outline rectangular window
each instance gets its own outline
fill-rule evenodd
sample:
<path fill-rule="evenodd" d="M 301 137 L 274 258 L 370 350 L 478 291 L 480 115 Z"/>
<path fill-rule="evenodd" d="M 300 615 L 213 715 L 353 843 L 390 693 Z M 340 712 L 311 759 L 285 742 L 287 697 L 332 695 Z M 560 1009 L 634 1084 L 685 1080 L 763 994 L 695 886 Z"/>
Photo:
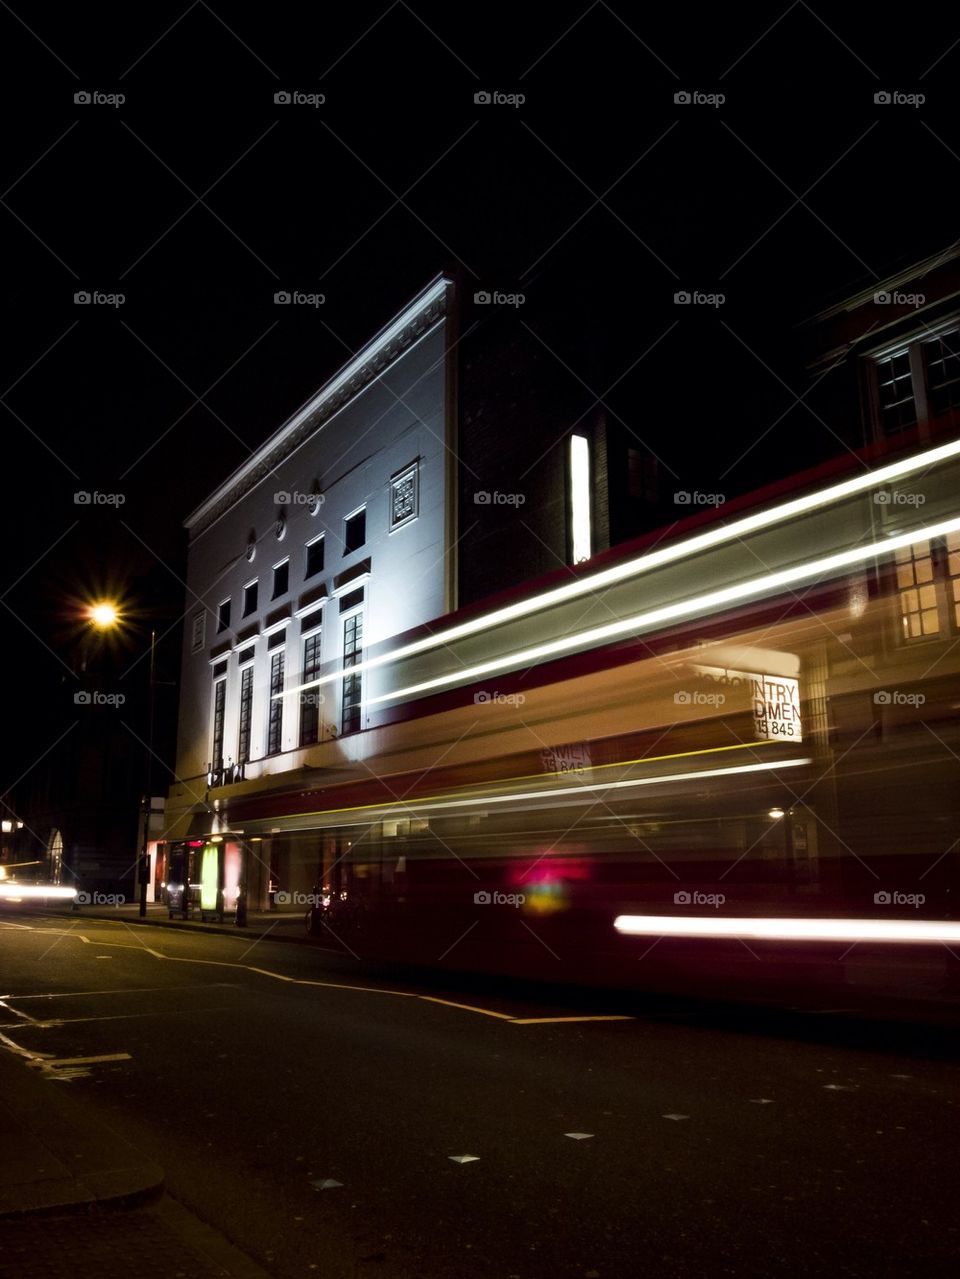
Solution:
<path fill-rule="evenodd" d="M 191 650 L 193 654 L 203 649 L 205 640 L 205 612 L 201 611 L 194 615 L 192 622 L 191 643 Z"/>
<path fill-rule="evenodd" d="M 319 707 L 323 698 L 317 686 L 300 690 L 300 713 L 299 736 L 300 745 L 307 745 L 317 743 L 319 735 Z M 303 660 L 300 683 L 304 684 L 319 678 L 321 665 L 321 634 L 319 630 L 303 640 Z"/>
<path fill-rule="evenodd" d="M 885 436 L 894 435 L 917 424 L 917 411 L 910 352 L 906 350 L 876 361 L 878 400 L 881 432 Z"/>
<path fill-rule="evenodd" d="M 258 582 L 254 581 L 243 588 L 243 617 L 246 617 L 255 612 L 258 604 Z"/>
<path fill-rule="evenodd" d="M 347 612 L 351 609 L 364 602 L 365 592 L 363 586 L 353 591 L 349 592 L 341 597 L 339 603 L 339 612 L 342 614 Z"/>
<path fill-rule="evenodd" d="M 939 417 L 960 406 L 960 330 L 953 330 L 934 337 L 923 344 L 926 374 L 928 406 L 931 417 Z"/>
<path fill-rule="evenodd" d="M 276 695 L 283 692 L 284 678 L 285 655 L 283 651 L 273 653 L 270 666 L 270 696 L 268 720 L 267 755 L 277 754 L 281 749 L 282 737 L 283 698 Z"/>
<path fill-rule="evenodd" d="M 223 756 L 226 684 L 226 679 L 220 679 L 214 684 L 212 738 L 212 768 L 215 772 L 223 768 Z"/>
<path fill-rule="evenodd" d="M 362 547 L 366 540 L 366 507 L 359 511 L 344 520 L 344 555 L 348 554 Z"/>
<path fill-rule="evenodd" d="M 309 579 L 324 570 L 324 551 L 325 541 L 322 537 L 306 545 L 306 556 L 305 579 Z"/>
<path fill-rule="evenodd" d="M 341 718 L 342 732 L 347 733 L 359 730 L 361 726 L 361 711 L 362 677 L 359 673 L 345 676 L 342 682 L 342 695 Z M 361 662 L 363 630 L 363 615 L 361 610 L 344 620 L 343 665 L 345 672 Z"/>
<path fill-rule="evenodd" d="M 908 640 L 929 638 L 938 634 L 941 628 L 939 613 L 932 546 L 929 541 L 925 540 L 896 550 L 897 575 L 903 635 Z"/>
<path fill-rule="evenodd" d="M 217 632 L 220 633 L 229 629 L 231 621 L 231 600 L 228 599 L 219 603 L 217 617 Z"/>
<path fill-rule="evenodd" d="M 419 463 L 414 463 L 393 477 L 390 482 L 390 524 L 391 530 L 417 518 L 419 507 Z"/>
<path fill-rule="evenodd" d="M 633 447 L 627 447 L 627 472 L 628 496 L 632 499 L 638 499 L 655 504 L 658 500 L 659 494 L 658 464 L 656 458 Z"/>
<path fill-rule="evenodd" d="M 570 511 L 570 532 L 572 563 L 576 565 L 590 559 L 592 552 L 592 538 L 590 452 L 589 442 L 585 436 L 574 434 L 569 441 Z"/>
<path fill-rule="evenodd" d="M 245 763 L 250 757 L 250 749 L 254 666 L 251 664 L 244 668 L 241 674 L 241 684 L 239 714 L 238 763 Z"/>
<path fill-rule="evenodd" d="M 285 561 L 273 568 L 273 585 L 272 598 L 275 600 L 287 593 L 289 585 L 289 561 Z"/>

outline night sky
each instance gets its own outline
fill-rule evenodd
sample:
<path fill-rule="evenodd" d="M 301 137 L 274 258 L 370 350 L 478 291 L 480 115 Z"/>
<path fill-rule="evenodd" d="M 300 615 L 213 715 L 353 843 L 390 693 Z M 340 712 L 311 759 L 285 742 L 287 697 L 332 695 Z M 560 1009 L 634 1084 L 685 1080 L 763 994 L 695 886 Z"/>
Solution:
<path fill-rule="evenodd" d="M 555 4 L 305 6 L 280 2 L 248 11 L 199 1 L 189 6 L 2 7 L 0 23 L 6 54 L 2 229 L 3 571 L 7 679 L 0 793 L 32 765 L 52 739 L 78 634 L 77 601 L 110 592 L 131 602 L 124 673 L 155 626 L 161 634 L 161 675 L 176 676 L 187 514 L 439 270 L 458 270 L 465 288 L 524 293 L 513 322 L 549 348 L 579 394 L 584 384 L 659 454 L 681 486 L 708 485 L 727 466 L 737 489 L 776 466 L 786 474 L 828 429 L 805 404 L 794 327 L 820 306 L 954 241 L 960 153 L 955 91 L 960 25 L 927 2 L 884 12 L 873 4 L 755 6 Z M 724 307 L 675 307 L 679 289 L 724 293 Z M 278 290 L 324 294 L 323 306 L 275 306 Z M 123 495 L 123 506 L 75 505 L 79 490 Z M 874 104 L 875 92 L 925 95 L 923 104 Z M 322 105 L 274 103 L 276 92 L 325 95 Z M 678 91 L 725 96 L 724 103 L 674 103 Z M 123 303 L 74 304 L 80 291 L 125 297 Z M 525 97 L 523 104 L 473 102 L 480 91 Z M 75 104 L 78 91 L 127 99 Z"/>

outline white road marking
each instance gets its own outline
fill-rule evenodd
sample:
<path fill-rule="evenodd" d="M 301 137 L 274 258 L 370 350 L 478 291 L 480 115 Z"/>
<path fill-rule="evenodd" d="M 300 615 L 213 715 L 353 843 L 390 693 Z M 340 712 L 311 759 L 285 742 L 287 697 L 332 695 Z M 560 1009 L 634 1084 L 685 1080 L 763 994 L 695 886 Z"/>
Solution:
<path fill-rule="evenodd" d="M 452 1156 L 448 1157 L 450 1160 L 459 1164 L 464 1164 L 470 1162 L 479 1161 L 480 1157 L 467 1154 L 468 1155 Z"/>
<path fill-rule="evenodd" d="M 570 1132 L 563 1135 L 567 1137 L 576 1140 L 581 1140 L 594 1137 L 595 1134 L 579 1132 Z"/>

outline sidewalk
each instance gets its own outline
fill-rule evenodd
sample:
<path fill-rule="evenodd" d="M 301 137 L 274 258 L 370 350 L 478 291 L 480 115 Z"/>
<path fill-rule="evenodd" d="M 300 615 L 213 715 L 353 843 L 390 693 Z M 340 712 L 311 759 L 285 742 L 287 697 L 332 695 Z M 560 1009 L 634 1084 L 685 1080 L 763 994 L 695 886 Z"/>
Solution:
<path fill-rule="evenodd" d="M 41 914 L 45 916 L 55 915 L 73 921 L 93 919 L 189 930 L 202 933 L 210 933 L 253 938 L 270 936 L 270 940 L 309 943 L 313 940 L 307 935 L 304 922 L 305 910 L 249 911 L 245 928 L 238 928 L 230 914 L 225 917 L 224 923 L 202 922 L 198 911 L 194 909 L 188 921 L 177 915 L 170 919 L 167 906 L 160 904 L 148 904 L 146 917 L 140 918 L 138 903 L 128 903 L 118 906 L 83 906 L 78 909 L 57 901 L 16 908 L 4 906 L 5 913 Z"/>
<path fill-rule="evenodd" d="M 135 1272 L 141 1279 L 211 1279 L 212 1275 L 237 1279 L 266 1279 L 266 1272 L 217 1233 L 169 1197 L 163 1195 L 164 1171 L 115 1133 L 92 1121 L 85 1123 L 81 1105 L 59 1090 L 65 1085 L 42 1078 L 16 1055 L 0 1050 L 0 1276 L 4 1279 L 126 1279 Z"/>
<path fill-rule="evenodd" d="M 159 1193 L 164 1183 L 161 1167 L 143 1157 L 118 1136 L 98 1125 L 78 1126 L 79 1112 L 57 1090 L 65 1085 L 42 1078 L 24 1059 L 6 1051 L 0 1052 L 0 1217 L 13 1214 L 137 1201 Z"/>

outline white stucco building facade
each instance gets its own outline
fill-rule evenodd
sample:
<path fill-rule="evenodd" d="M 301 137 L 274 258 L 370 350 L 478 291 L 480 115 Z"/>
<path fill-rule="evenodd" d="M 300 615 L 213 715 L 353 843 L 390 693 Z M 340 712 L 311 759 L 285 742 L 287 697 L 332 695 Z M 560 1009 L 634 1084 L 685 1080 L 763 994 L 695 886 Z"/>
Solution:
<path fill-rule="evenodd" d="M 355 665 L 371 647 L 456 608 L 455 544 L 456 510 L 455 369 L 451 331 L 453 284 L 439 276 L 283 425 L 186 520 L 189 548 L 176 775 L 168 800 L 168 841 L 207 837 L 217 830 L 217 812 L 230 795 L 284 789 L 316 770 L 357 759 L 356 743 L 371 722 L 365 703 L 376 691 L 376 670 L 298 692 L 301 685 Z"/>

